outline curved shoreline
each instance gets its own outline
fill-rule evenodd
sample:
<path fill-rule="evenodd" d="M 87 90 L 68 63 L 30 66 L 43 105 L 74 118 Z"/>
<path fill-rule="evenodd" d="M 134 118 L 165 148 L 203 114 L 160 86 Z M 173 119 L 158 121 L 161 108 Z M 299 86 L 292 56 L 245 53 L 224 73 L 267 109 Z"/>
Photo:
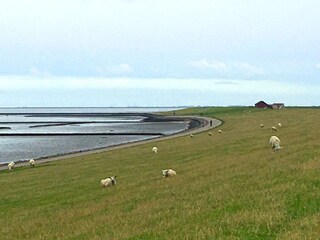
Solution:
<path fill-rule="evenodd" d="M 99 153 L 116 150 L 118 149 L 127 148 L 140 145 L 169 139 L 188 135 L 198 133 L 209 130 L 221 125 L 223 123 L 221 120 L 213 118 L 194 116 L 164 116 L 152 114 L 149 114 L 147 121 L 175 121 L 189 121 L 190 123 L 189 127 L 185 130 L 181 132 L 175 134 L 162 136 L 156 138 L 141 140 L 114 145 L 109 146 L 105 147 L 82 151 L 72 152 L 61 154 L 54 156 L 43 157 L 36 159 L 37 163 L 38 164 L 55 161 L 77 157 L 82 156 Z M 20 161 L 16 163 L 16 167 L 20 167 L 29 165 L 28 161 Z M 6 169 L 7 169 L 7 163 L 5 164 L 0 164 L 0 171 Z M 212 120 L 212 126 L 209 125 Z"/>

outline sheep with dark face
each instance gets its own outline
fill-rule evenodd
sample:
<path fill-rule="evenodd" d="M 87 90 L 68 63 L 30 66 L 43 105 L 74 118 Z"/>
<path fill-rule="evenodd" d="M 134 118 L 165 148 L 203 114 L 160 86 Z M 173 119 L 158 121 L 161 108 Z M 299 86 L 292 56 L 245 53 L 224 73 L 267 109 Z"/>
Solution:
<path fill-rule="evenodd" d="M 269 143 L 272 147 L 274 151 L 279 151 L 282 147 L 280 145 L 280 139 L 276 136 L 271 136 L 269 140 Z"/>
<path fill-rule="evenodd" d="M 101 187 L 107 187 L 116 185 L 116 176 L 112 177 L 107 177 L 106 179 L 102 179 L 100 182 Z"/>
<path fill-rule="evenodd" d="M 166 170 L 162 170 L 162 173 L 163 177 L 172 177 L 176 175 L 176 172 L 174 170 L 170 169 L 164 169 Z"/>

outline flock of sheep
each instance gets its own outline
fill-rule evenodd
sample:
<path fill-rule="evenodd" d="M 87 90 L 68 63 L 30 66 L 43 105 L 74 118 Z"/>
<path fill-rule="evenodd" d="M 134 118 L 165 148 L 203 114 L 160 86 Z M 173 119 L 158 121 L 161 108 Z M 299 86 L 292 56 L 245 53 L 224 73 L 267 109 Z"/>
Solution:
<path fill-rule="evenodd" d="M 271 136 L 269 140 L 269 145 L 271 145 L 272 149 L 275 151 L 279 151 L 282 147 L 280 145 L 280 139 L 276 136 Z M 277 124 L 278 128 L 275 126 L 273 126 L 271 127 L 272 131 L 277 131 L 279 130 L 277 129 L 282 127 L 282 125 L 280 122 Z M 261 124 L 261 128 L 265 127 L 264 126 L 264 124 Z"/>
<path fill-rule="evenodd" d="M 103 178 L 100 182 L 101 187 L 108 187 L 116 185 L 116 176 L 111 176 L 104 179 Z M 280 145 L 280 139 L 276 136 L 271 136 L 269 140 L 269 143 L 274 151 L 278 151 L 282 148 Z M 176 175 L 176 171 L 172 169 L 164 169 L 166 170 L 162 170 L 162 176 L 165 177 L 172 177 Z M 14 168 L 15 164 L 13 161 L 8 164 L 8 168 L 11 172 Z M 32 168 L 33 167 L 35 166 L 35 162 L 34 158 L 29 160 L 29 164 Z M 157 152 L 158 154 L 158 148 L 154 146 L 151 151 L 156 154 Z M 270 128 L 274 131 L 278 131 L 277 127 L 273 126 Z M 218 130 L 218 134 L 222 134 L 222 130 Z M 281 128 L 281 123 L 278 123 L 278 128 Z M 211 131 L 207 134 L 212 137 L 212 135 Z M 263 128 L 265 124 L 260 124 L 261 128 Z M 195 136 L 192 134 L 190 134 L 190 137 L 192 138 Z"/>
<path fill-rule="evenodd" d="M 11 172 L 13 170 L 15 166 L 15 161 L 14 163 L 13 161 L 8 164 L 8 168 Z M 34 159 L 30 159 L 29 161 L 29 165 L 32 167 L 36 166 L 35 165 L 35 160 Z"/>
<path fill-rule="evenodd" d="M 101 187 L 108 187 L 116 185 L 116 176 L 112 176 L 110 177 L 105 178 L 107 179 L 102 179 L 100 182 Z M 165 177 L 172 177 L 176 175 L 176 172 L 172 169 L 164 169 L 166 170 L 162 170 L 162 176 Z M 156 154 L 157 152 L 158 154 L 158 148 L 154 146 L 152 149 L 152 152 Z"/>
<path fill-rule="evenodd" d="M 105 179 L 101 179 L 100 183 L 101 187 L 108 187 L 116 185 L 116 176 L 110 176 L 112 177 L 108 177 Z M 172 177 L 176 176 L 176 171 L 172 169 L 165 169 L 163 170 L 162 171 L 162 175 L 164 178 L 168 177 Z M 152 146 L 152 151 L 154 154 L 158 153 L 158 149 L 155 145 L 153 148 Z M 219 129 L 218 132 L 220 134 L 222 134 L 222 130 Z M 207 135 L 212 136 L 212 133 L 210 132 L 207 133 L 209 134 Z M 190 134 L 190 137 L 192 138 L 195 136 L 192 134 Z"/>

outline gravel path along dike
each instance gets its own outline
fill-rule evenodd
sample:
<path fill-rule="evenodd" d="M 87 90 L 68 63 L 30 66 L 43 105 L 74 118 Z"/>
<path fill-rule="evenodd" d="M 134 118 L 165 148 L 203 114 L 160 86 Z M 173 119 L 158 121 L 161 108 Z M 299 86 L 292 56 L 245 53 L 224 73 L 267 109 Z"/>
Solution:
<path fill-rule="evenodd" d="M 150 121 L 157 121 L 154 119 L 159 119 L 159 121 L 167 119 L 173 121 L 173 120 L 178 121 L 180 120 L 185 121 L 190 121 L 190 127 L 186 130 L 182 132 L 175 134 L 164 136 L 157 138 L 138 141 L 111 146 L 91 150 L 65 154 L 51 157 L 36 159 L 36 164 L 38 164 L 66 159 L 82 156 L 104 152 L 111 151 L 123 148 L 127 148 L 144 144 L 161 141 L 168 139 L 194 134 L 209 130 L 217 127 L 221 125 L 222 121 L 217 119 L 197 116 L 161 116 L 157 115 L 151 116 L 150 114 Z M 16 167 L 26 166 L 30 164 L 26 162 L 16 162 L 15 168 Z M 8 169 L 6 164 L 0 166 L 0 170 Z M 212 125 L 209 125 L 211 121 Z"/>

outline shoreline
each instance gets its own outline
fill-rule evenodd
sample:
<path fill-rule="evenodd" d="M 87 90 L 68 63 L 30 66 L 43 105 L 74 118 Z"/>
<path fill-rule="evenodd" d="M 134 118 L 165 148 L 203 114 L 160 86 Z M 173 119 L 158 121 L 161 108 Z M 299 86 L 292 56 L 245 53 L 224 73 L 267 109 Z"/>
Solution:
<path fill-rule="evenodd" d="M 169 139 L 188 135 L 192 133 L 193 134 L 209 130 L 219 126 L 223 123 L 220 119 L 211 118 L 196 116 L 170 116 L 151 114 L 147 113 L 146 116 L 147 116 L 146 121 L 154 122 L 171 121 L 189 121 L 189 127 L 183 131 L 174 134 L 168 135 L 164 135 L 159 137 L 148 139 L 141 140 L 119 144 L 98 148 L 80 151 L 65 153 L 43 157 L 37 158 L 35 159 L 38 165 L 39 164 L 71 158 L 93 154 L 99 153 L 116 150 L 118 149 L 127 148 L 140 145 Z M 15 162 L 16 166 L 15 167 L 29 166 L 29 160 L 24 161 L 19 161 Z M 0 164 L 0 171 L 7 169 L 8 163 Z M 212 126 L 210 126 L 210 121 L 212 121 Z"/>

